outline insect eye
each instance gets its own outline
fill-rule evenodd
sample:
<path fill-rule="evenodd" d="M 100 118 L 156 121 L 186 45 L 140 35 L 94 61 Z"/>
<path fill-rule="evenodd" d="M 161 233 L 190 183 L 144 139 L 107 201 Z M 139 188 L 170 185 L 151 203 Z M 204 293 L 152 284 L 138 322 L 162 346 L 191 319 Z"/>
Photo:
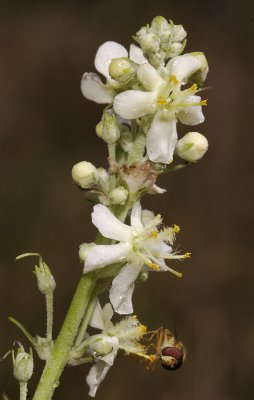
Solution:
<path fill-rule="evenodd" d="M 161 355 L 162 367 L 168 370 L 175 370 L 181 367 L 183 359 L 183 352 L 179 349 L 175 347 L 167 347 L 163 349 L 162 350 Z"/>

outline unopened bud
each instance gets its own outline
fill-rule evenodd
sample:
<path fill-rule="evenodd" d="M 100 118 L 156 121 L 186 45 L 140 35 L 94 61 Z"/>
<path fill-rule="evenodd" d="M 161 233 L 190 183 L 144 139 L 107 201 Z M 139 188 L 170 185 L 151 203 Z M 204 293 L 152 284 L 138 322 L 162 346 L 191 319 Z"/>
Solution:
<path fill-rule="evenodd" d="M 201 134 L 197 132 L 189 132 L 182 138 L 178 141 L 175 149 L 175 153 L 180 157 L 187 161 L 191 162 L 195 162 L 202 158 L 208 148 L 208 142 L 206 138 Z"/>
<path fill-rule="evenodd" d="M 106 112 L 104 112 L 103 117 L 103 122 L 102 137 L 105 142 L 109 144 L 113 144 L 117 142 L 117 141 L 120 137 L 120 132 L 119 128 L 117 124 L 116 117 L 114 114 L 110 115 Z"/>
<path fill-rule="evenodd" d="M 184 40 L 187 35 L 187 33 L 184 29 L 182 25 L 174 25 L 173 32 L 173 41 L 176 42 L 180 42 Z"/>
<path fill-rule="evenodd" d="M 111 338 L 108 337 L 103 335 L 104 334 L 100 335 L 99 334 L 93 336 L 92 339 L 91 347 L 93 351 L 100 355 L 106 355 L 111 352 L 112 348 Z"/>
<path fill-rule="evenodd" d="M 102 138 L 103 123 L 101 120 L 96 126 L 95 130 L 98 137 L 101 138 Z"/>
<path fill-rule="evenodd" d="M 84 243 L 79 246 L 79 255 L 80 261 L 84 262 L 86 259 L 88 253 L 91 248 L 95 246 L 95 243 Z"/>
<path fill-rule="evenodd" d="M 30 353 L 26 353 L 23 346 L 20 343 L 19 346 L 16 357 L 15 356 L 14 351 L 12 352 L 13 368 L 13 372 L 16 379 L 20 382 L 25 382 L 29 381 L 32 375 L 33 371 L 33 360 L 32 349 L 30 349 Z"/>
<path fill-rule="evenodd" d="M 191 78 L 193 82 L 202 83 L 204 82 L 208 73 L 209 69 L 208 63 L 206 58 L 204 54 L 201 52 L 194 52 L 190 54 L 197 59 L 200 63 L 200 67 L 198 71 L 194 74 L 193 74 Z"/>
<path fill-rule="evenodd" d="M 112 204 L 117 204 L 121 205 L 125 204 L 125 203 L 128 198 L 128 191 L 122 186 L 121 186 L 112 190 L 109 195 L 110 200 Z"/>
<path fill-rule="evenodd" d="M 159 35 L 163 34 L 164 31 L 168 29 L 169 26 L 167 20 L 162 16 L 157 16 L 152 20 L 151 25 L 152 30 Z"/>
<path fill-rule="evenodd" d="M 138 65 L 133 61 L 126 57 L 122 57 L 124 58 L 118 58 L 112 59 L 112 61 L 109 67 L 109 73 L 112 79 L 113 79 L 121 83 L 125 83 L 132 79 L 136 72 L 137 68 Z"/>
<path fill-rule="evenodd" d="M 141 37 L 140 38 L 140 45 L 143 51 L 146 52 L 158 52 L 160 48 L 160 43 L 159 39 L 155 34 L 151 33 L 148 33 Z"/>
<path fill-rule="evenodd" d="M 110 189 L 110 178 L 108 172 L 103 168 L 101 167 L 97 169 L 97 175 L 98 185 L 102 191 L 102 192 L 107 193 Z"/>
<path fill-rule="evenodd" d="M 55 280 L 48 266 L 40 259 L 40 261 L 39 266 L 35 266 L 35 268 L 34 272 L 37 278 L 37 282 L 39 291 L 44 294 L 52 293 L 55 290 L 56 284 Z"/>
<path fill-rule="evenodd" d="M 97 171 L 95 166 L 91 163 L 86 161 L 82 161 L 74 165 L 72 169 L 72 177 L 74 182 L 79 186 L 84 189 L 88 188 L 94 184 L 95 182 L 96 184 L 97 176 Z"/>

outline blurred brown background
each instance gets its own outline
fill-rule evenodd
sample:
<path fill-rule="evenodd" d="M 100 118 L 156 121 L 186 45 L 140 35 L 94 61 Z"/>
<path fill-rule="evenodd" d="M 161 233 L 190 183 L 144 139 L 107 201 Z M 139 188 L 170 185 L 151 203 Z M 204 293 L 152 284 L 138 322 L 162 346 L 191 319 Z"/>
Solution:
<path fill-rule="evenodd" d="M 178 334 L 188 348 L 188 358 L 183 368 L 174 373 L 167 372 L 159 366 L 152 372 L 130 358 L 119 358 L 98 391 L 97 399 L 219 400 L 250 399 L 254 397 L 254 325 L 253 314 L 254 292 L 253 251 L 253 204 L 251 197 L 253 186 L 253 134 L 252 130 L 253 68 L 251 53 L 253 49 L 253 2 L 236 0 L 208 1 L 193 0 L 119 1 L 1 1 L 0 20 L 0 72 L 1 80 L 0 113 L 1 190 L 0 333 L 0 353 L 4 354 L 17 338 L 27 345 L 20 332 L 6 320 L 10 314 L 23 322 L 32 333 L 43 334 L 45 329 L 44 298 L 38 293 L 33 272 L 34 259 L 29 259 L 14 263 L 15 256 L 26 251 L 40 251 L 52 269 L 58 284 L 55 299 L 55 333 L 59 329 L 82 270 L 77 254 L 79 244 L 93 239 L 94 231 L 90 219 L 91 205 L 85 202 L 83 194 L 72 184 L 70 173 L 73 164 L 82 160 L 92 161 L 96 166 L 105 165 L 106 147 L 94 134 L 94 126 L 100 120 L 101 107 L 81 97 L 79 84 L 83 71 L 94 71 L 93 60 L 98 46 L 106 40 L 114 40 L 128 46 L 133 34 L 156 15 L 162 15 L 184 25 L 188 33 L 187 51 L 204 51 L 208 58 L 210 69 L 207 82 L 213 89 L 206 93 L 210 104 L 205 110 L 206 122 L 197 129 L 207 136 L 210 144 L 209 152 L 199 164 L 161 179 L 159 183 L 168 189 L 166 195 L 144 198 L 143 205 L 163 214 L 166 224 L 178 223 L 182 228 L 177 243 L 180 249 L 192 252 L 193 256 L 180 266 L 184 273 L 182 281 L 171 275 L 151 274 L 148 282 L 138 286 L 134 297 L 135 311 L 143 322 L 153 329 L 162 325 L 172 329 L 176 325 Z M 89 367 L 83 366 L 65 370 L 61 384 L 54 397 L 59 400 L 86 399 L 88 390 L 84 379 Z M 6 391 L 11 400 L 18 399 L 17 384 L 11 374 L 11 361 L 0 363 L 0 392 Z M 36 370 L 42 369 L 42 363 L 36 358 Z M 30 385 L 32 395 L 38 377 Z"/>

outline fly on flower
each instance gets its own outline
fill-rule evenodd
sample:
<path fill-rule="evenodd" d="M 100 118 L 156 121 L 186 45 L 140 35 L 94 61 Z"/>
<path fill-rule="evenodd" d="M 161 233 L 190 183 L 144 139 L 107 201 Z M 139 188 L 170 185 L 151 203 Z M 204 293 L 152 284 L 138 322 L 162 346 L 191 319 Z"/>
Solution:
<path fill-rule="evenodd" d="M 154 365 L 160 361 L 163 368 L 167 370 L 172 371 L 179 369 L 182 365 L 186 358 L 186 350 L 182 342 L 178 341 L 174 335 L 167 329 L 161 327 L 153 333 L 150 339 L 152 340 L 155 335 L 156 337 L 156 343 L 151 345 L 156 349 L 156 355 L 153 364 Z"/>

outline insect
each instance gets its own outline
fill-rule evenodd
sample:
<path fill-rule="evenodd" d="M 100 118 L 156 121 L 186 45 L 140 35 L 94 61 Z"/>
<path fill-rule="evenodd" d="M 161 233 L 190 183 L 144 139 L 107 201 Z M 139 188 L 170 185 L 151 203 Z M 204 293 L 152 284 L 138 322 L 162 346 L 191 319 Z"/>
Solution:
<path fill-rule="evenodd" d="M 155 331 L 154 331 L 150 339 L 151 341 L 156 334 L 156 343 L 151 345 L 155 348 L 156 353 L 155 357 L 154 364 L 160 360 L 162 367 L 166 369 L 171 371 L 176 370 L 181 367 L 182 363 L 186 360 L 186 350 L 182 342 L 178 341 L 172 333 L 167 329 L 162 327 Z"/>

